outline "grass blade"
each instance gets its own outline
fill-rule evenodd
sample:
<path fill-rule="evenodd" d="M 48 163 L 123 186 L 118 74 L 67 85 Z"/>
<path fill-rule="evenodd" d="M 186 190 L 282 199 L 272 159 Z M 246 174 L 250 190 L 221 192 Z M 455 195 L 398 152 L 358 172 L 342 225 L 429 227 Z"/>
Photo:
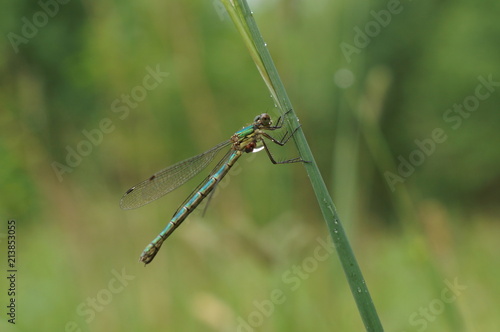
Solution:
<path fill-rule="evenodd" d="M 359 311 L 367 331 L 384 331 L 358 264 L 348 240 L 335 207 L 326 187 L 305 137 L 301 127 L 294 135 L 294 140 L 301 157 L 310 162 L 304 164 L 330 234 L 333 241 Z M 294 111 L 270 54 L 260 33 L 246 0 L 221 0 L 224 5 L 241 36 L 264 81 L 270 90 L 271 95 L 282 114 L 291 109 L 286 115 L 286 120 L 290 130 L 300 126 L 298 119 Z"/>

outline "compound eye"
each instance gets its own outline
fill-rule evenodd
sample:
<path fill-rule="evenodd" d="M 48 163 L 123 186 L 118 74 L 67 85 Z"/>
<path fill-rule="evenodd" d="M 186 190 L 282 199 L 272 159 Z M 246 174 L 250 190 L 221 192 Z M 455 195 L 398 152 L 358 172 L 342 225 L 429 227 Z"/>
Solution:
<path fill-rule="evenodd" d="M 265 126 L 270 126 L 272 123 L 271 117 L 266 113 L 264 113 L 259 116 L 260 120 L 260 123 Z"/>

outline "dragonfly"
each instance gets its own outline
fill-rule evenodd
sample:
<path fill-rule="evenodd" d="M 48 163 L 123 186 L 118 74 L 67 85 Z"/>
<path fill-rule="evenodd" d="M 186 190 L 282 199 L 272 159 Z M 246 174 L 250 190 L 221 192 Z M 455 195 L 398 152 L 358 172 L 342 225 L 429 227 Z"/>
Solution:
<path fill-rule="evenodd" d="M 295 128 L 290 134 L 287 130 L 279 141 L 267 133 L 282 128 L 285 116 L 280 116 L 274 126 L 270 114 L 262 113 L 254 118 L 254 122 L 234 133 L 229 139 L 198 155 L 177 163 L 158 172 L 126 191 L 120 201 L 121 208 L 125 210 L 137 208 L 156 200 L 181 186 L 209 165 L 221 150 L 230 147 L 224 156 L 204 180 L 198 186 L 176 211 L 167 225 L 151 243 L 147 245 L 140 257 L 139 261 L 148 264 L 152 261 L 159 251 L 163 243 L 197 207 L 200 203 L 212 193 L 214 189 L 241 156 L 245 153 L 257 152 L 264 149 L 273 164 L 285 164 L 305 161 L 299 157 L 282 161 L 276 161 L 267 146 L 266 141 L 274 143 L 283 147 L 300 127 Z"/>

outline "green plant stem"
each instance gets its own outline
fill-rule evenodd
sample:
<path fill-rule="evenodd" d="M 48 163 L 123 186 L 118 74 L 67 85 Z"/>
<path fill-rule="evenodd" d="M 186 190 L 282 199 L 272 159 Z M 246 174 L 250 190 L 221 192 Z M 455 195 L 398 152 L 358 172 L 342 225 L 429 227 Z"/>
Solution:
<path fill-rule="evenodd" d="M 241 35 L 259 71 L 270 91 L 275 103 L 282 113 L 292 110 L 285 115 L 289 128 L 299 128 L 294 135 L 296 145 L 302 159 L 309 161 L 304 164 L 320 207 L 322 213 L 327 225 L 341 263 L 364 324 L 367 331 L 384 331 L 360 269 L 346 235 L 335 207 L 320 173 L 314 158 L 292 106 L 266 45 L 263 40 L 246 0 L 221 0 Z"/>

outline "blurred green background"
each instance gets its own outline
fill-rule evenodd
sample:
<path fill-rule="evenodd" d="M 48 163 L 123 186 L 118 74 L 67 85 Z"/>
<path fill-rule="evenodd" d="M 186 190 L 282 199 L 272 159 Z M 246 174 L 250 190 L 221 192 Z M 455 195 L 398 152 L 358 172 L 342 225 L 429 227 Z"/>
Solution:
<path fill-rule="evenodd" d="M 165 244 L 155 260 L 145 268 L 137 259 L 204 174 L 159 201 L 137 210 L 121 211 L 118 199 L 130 187 L 163 167 L 201 152 L 226 139 L 261 112 L 278 114 L 260 77 L 220 1 L 71 1 L 5 2 L 1 16 L 0 89 L 1 110 L 0 227 L 2 274 L 7 275 L 6 232 L 9 218 L 17 221 L 17 325 L 6 322 L 7 284 L 5 276 L 0 283 L 0 331 L 363 331 L 363 326 L 327 232 L 302 165 L 273 166 L 264 154 L 245 155 L 217 191 L 206 213 L 195 212 Z M 250 1 L 255 16 L 277 66 L 349 236 L 384 327 L 388 331 L 493 331 L 499 325 L 496 313 L 500 297 L 498 256 L 500 164 L 499 142 L 500 66 L 498 1 Z"/>

